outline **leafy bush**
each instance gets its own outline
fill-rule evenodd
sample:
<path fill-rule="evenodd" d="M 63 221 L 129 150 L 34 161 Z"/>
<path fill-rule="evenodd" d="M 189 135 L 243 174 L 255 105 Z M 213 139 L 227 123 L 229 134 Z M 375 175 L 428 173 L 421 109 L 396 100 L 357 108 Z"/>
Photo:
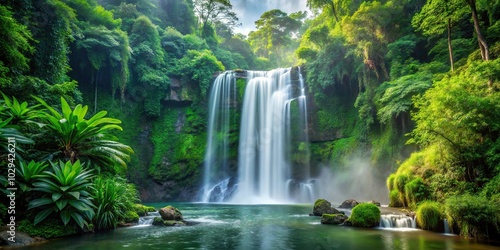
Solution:
<path fill-rule="evenodd" d="M 61 113 L 57 111 L 41 99 L 34 97 L 49 111 L 43 117 L 48 129 L 55 138 L 59 145 L 52 156 L 61 155 L 66 159 L 72 162 L 85 159 L 91 163 L 103 168 L 112 168 L 116 166 L 120 166 L 126 169 L 126 161 L 131 160 L 129 155 L 134 151 L 128 146 L 111 139 L 105 139 L 111 129 L 123 130 L 119 125 L 121 121 L 117 119 L 106 117 L 107 111 L 101 111 L 94 115 L 89 119 L 85 118 L 88 110 L 88 106 L 78 105 L 72 110 L 64 98 L 61 97 Z M 114 169 L 106 169 L 112 172 Z"/>
<path fill-rule="evenodd" d="M 352 209 L 352 213 L 350 218 L 348 220 L 353 226 L 360 227 L 373 227 L 378 225 L 380 221 L 380 209 L 375 205 L 371 203 L 361 203 Z"/>
<path fill-rule="evenodd" d="M 429 199 L 430 194 L 429 193 L 427 185 L 423 182 L 422 178 L 418 177 L 405 184 L 405 195 L 406 201 L 409 206 L 416 206 L 416 204 L 427 199 Z"/>
<path fill-rule="evenodd" d="M 94 204 L 97 209 L 93 221 L 96 230 L 108 230 L 116 228 L 117 222 L 123 218 L 128 223 L 127 219 L 132 219 L 136 217 L 127 212 L 133 209 L 133 203 L 138 200 L 136 192 L 132 185 L 128 184 L 122 178 L 111 178 L 99 177 L 94 180 L 94 191 L 92 194 Z"/>
<path fill-rule="evenodd" d="M 468 237 L 483 238 L 487 237 L 495 230 L 498 232 L 500 224 L 500 207 L 493 202 L 483 197 L 475 195 L 466 194 L 464 195 L 460 195 L 449 197 L 445 202 L 445 210 L 446 216 L 452 228 L 458 227 L 460 235 Z"/>
<path fill-rule="evenodd" d="M 436 230 L 438 226 L 438 225 L 441 221 L 442 215 L 440 210 L 441 204 L 437 202 L 431 201 L 425 201 L 418 206 L 416 212 L 416 219 L 417 223 L 422 229 L 429 230 Z"/>
<path fill-rule="evenodd" d="M 69 161 L 65 163 L 60 160 L 59 164 L 55 163 L 51 163 L 52 168 L 52 172 L 44 171 L 44 176 L 40 177 L 38 181 L 33 184 L 33 190 L 44 193 L 44 197 L 33 200 L 29 203 L 28 209 L 40 208 L 44 210 L 39 211 L 34 219 L 34 225 L 38 224 L 54 212 L 58 213 L 64 225 L 66 225 L 72 220 L 76 222 L 80 228 L 84 228 L 94 215 L 93 205 L 91 201 L 90 193 L 88 191 L 92 186 L 90 179 L 92 176 L 91 172 L 83 169 L 79 160 L 73 164 Z"/>
<path fill-rule="evenodd" d="M 43 177 L 43 173 L 48 166 L 49 165 L 45 162 L 38 162 L 32 161 L 27 164 L 23 161 L 19 161 L 19 165 L 16 169 L 17 174 L 19 178 L 18 177 L 18 182 L 21 189 L 24 192 L 31 190 L 33 188 L 33 184 L 39 177 Z"/>
<path fill-rule="evenodd" d="M 391 190 L 389 194 L 390 201 L 389 206 L 392 207 L 402 207 L 403 205 L 400 199 L 400 195 L 398 190 Z"/>

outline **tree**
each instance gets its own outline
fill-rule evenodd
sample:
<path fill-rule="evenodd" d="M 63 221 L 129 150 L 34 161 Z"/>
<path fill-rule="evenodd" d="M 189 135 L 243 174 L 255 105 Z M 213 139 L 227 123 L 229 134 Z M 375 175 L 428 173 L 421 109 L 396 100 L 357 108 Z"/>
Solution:
<path fill-rule="evenodd" d="M 477 0 L 466 0 L 464 1 L 468 4 L 471 9 L 472 16 L 474 25 L 474 27 L 479 45 L 480 51 L 481 51 L 481 55 L 483 60 L 488 61 L 489 59 L 489 48 L 487 43 L 481 32 L 480 23 L 477 10 L 476 1 Z"/>
<path fill-rule="evenodd" d="M 194 13 L 198 18 L 201 28 L 201 36 L 205 38 L 209 35 L 210 30 L 208 26 L 213 24 L 217 21 L 225 24 L 230 27 L 233 27 L 237 25 L 238 19 L 235 12 L 231 11 L 232 7 L 230 0 L 194 0 Z"/>
<path fill-rule="evenodd" d="M 307 0 L 307 5 L 310 9 L 314 10 L 326 8 L 326 9 L 330 10 L 335 18 L 336 21 L 339 22 L 339 18 L 337 12 L 338 1 L 332 0 Z"/>
<path fill-rule="evenodd" d="M 174 27 L 183 34 L 188 34 L 192 33 L 195 28 L 196 24 L 196 19 L 194 15 L 192 7 L 184 0 L 159 0 L 159 6 L 163 11 L 160 17 L 166 27 Z"/>
<path fill-rule="evenodd" d="M 135 92 L 140 92 L 143 98 L 145 114 L 153 118 L 159 117 L 161 109 L 161 100 L 168 87 L 170 81 L 167 75 L 165 74 L 166 70 L 164 67 L 165 61 L 165 53 L 161 46 L 161 40 L 156 26 L 152 23 L 148 17 L 144 16 L 140 16 L 134 23 L 130 36 L 130 43 L 133 51 L 132 62 L 136 65 L 133 69 L 135 84 Z"/>
<path fill-rule="evenodd" d="M 261 15 L 260 19 L 255 22 L 258 31 L 253 31 L 249 33 L 249 37 L 248 39 L 256 55 L 269 58 L 271 61 L 275 62 L 276 66 L 282 66 L 285 57 L 285 49 L 292 41 L 292 35 L 301 27 L 302 23 L 300 18 L 304 16 L 298 15 L 294 15 L 300 19 L 298 20 L 293 18 L 286 13 L 278 9 L 274 9 L 266 12 Z"/>
<path fill-rule="evenodd" d="M 0 5 L 0 25 L 1 29 L 0 44 L 0 78 L 4 78 L 8 75 L 17 75 L 22 73 L 29 69 L 29 60 L 27 56 L 35 50 L 30 44 L 32 40 L 31 34 L 27 27 L 19 23 L 13 18 L 13 14 L 7 7 Z"/>
<path fill-rule="evenodd" d="M 421 30 L 424 35 L 439 35 L 446 31 L 447 31 L 448 47 L 451 71 L 454 71 L 454 61 L 452 45 L 452 26 L 459 21 L 462 16 L 464 16 L 466 11 L 463 5 L 459 2 L 463 0 L 448 0 L 444 1 L 427 1 L 420 12 L 413 17 L 412 24 L 417 30 Z"/>

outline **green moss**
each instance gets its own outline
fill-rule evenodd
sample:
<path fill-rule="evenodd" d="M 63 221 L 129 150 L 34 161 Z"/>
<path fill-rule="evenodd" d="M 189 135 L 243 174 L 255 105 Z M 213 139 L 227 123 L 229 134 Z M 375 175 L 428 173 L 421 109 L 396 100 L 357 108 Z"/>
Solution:
<path fill-rule="evenodd" d="M 431 201 L 425 201 L 418 206 L 416 212 L 416 221 L 419 226 L 423 229 L 428 230 L 436 230 L 438 226 L 438 224 L 442 222 L 441 221 L 442 215 L 440 209 L 441 205 L 437 202 Z"/>
<path fill-rule="evenodd" d="M 139 220 L 139 215 L 134 211 L 128 211 L 124 214 L 123 218 L 124 222 L 129 223 L 137 223 Z"/>
<path fill-rule="evenodd" d="M 33 223 L 26 219 L 19 222 L 18 230 L 26 233 L 33 237 L 36 236 L 45 238 L 49 239 L 50 238 L 55 238 L 67 236 L 77 234 L 77 226 L 69 224 L 65 226 L 61 224 L 60 219 L 47 218 L 43 221 L 35 226 Z"/>
<path fill-rule="evenodd" d="M 241 103 L 243 103 L 244 95 L 246 87 L 246 83 L 247 83 L 246 79 L 245 79 L 240 78 L 236 80 L 236 85 L 238 94 L 238 98 L 237 101 Z"/>
<path fill-rule="evenodd" d="M 352 209 L 351 217 L 347 220 L 354 226 L 359 227 L 373 227 L 378 225 L 380 221 L 380 209 L 375 205 L 371 203 L 361 203 Z"/>
<path fill-rule="evenodd" d="M 323 205 L 324 203 L 328 203 L 328 201 L 324 199 L 317 199 L 314 204 L 314 207 L 318 207 Z"/>

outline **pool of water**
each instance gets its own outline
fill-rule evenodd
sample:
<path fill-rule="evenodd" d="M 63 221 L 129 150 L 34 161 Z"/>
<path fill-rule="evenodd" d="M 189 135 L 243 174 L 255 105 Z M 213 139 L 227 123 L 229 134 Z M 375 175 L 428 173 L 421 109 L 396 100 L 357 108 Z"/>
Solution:
<path fill-rule="evenodd" d="M 467 240 L 455 235 L 446 235 L 420 230 L 396 230 L 366 229 L 320 224 L 320 218 L 307 216 L 312 210 L 312 205 L 241 205 L 186 203 L 155 203 L 150 205 L 158 208 L 168 205 L 173 205 L 181 210 L 185 220 L 199 223 L 191 226 L 169 227 L 141 226 L 122 228 L 109 232 L 85 235 L 53 240 L 42 244 L 26 247 L 26 249 L 137 249 L 145 250 L 154 249 L 327 249 L 438 249 L 500 249 L 499 245 Z"/>

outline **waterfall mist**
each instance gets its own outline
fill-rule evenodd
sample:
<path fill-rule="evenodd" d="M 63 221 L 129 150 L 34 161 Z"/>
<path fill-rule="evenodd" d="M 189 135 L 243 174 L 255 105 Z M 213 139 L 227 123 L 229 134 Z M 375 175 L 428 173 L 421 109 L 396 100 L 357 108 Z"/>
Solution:
<path fill-rule="evenodd" d="M 318 179 L 321 188 L 319 190 L 319 198 L 323 198 L 328 200 L 335 204 L 339 204 L 348 199 L 354 199 L 360 202 L 374 200 L 379 202 L 382 204 L 389 204 L 388 193 L 385 183 L 386 176 L 382 176 L 379 169 L 376 169 L 365 160 L 359 158 L 350 160 L 345 166 L 336 168 L 324 167 L 321 170 Z"/>

